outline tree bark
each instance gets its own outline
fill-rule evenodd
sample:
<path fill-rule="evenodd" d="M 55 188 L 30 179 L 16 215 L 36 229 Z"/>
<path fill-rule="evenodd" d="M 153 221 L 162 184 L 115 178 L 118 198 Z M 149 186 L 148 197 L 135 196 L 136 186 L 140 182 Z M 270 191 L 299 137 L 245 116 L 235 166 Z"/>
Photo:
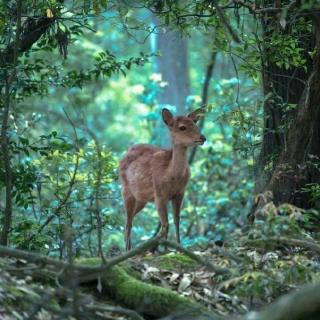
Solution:
<path fill-rule="evenodd" d="M 159 104 L 168 104 L 176 106 L 178 115 L 184 114 L 186 109 L 185 110 L 186 99 L 190 92 L 189 74 L 188 53 L 188 45 L 187 40 L 179 31 L 173 31 L 166 27 L 157 37 L 157 48 L 160 52 L 161 56 L 157 58 L 157 71 L 162 74 L 162 80 L 168 82 L 168 84 L 159 95 Z"/>
<path fill-rule="evenodd" d="M 167 27 L 161 29 L 162 31 L 156 35 L 156 50 L 160 51 L 161 56 L 155 58 L 155 72 L 162 74 L 162 80 L 168 84 L 157 94 L 159 105 L 171 105 L 176 107 L 178 116 L 186 113 L 186 100 L 190 92 L 189 72 L 188 51 L 188 42 L 181 32 L 171 30 Z M 164 147 L 170 147 L 170 140 L 167 129 L 161 120 L 157 125 L 157 136 L 159 140 L 157 143 Z M 155 17 L 155 24 L 159 23 Z"/>
<path fill-rule="evenodd" d="M 307 184 L 319 181 L 319 172 L 311 162 L 320 156 L 319 119 L 317 100 L 319 96 L 319 69 L 318 55 L 319 48 L 317 36 L 319 32 L 317 25 L 319 18 L 316 14 L 305 16 L 305 18 L 313 21 L 314 31 L 298 35 L 299 47 L 303 49 L 303 57 L 306 61 L 306 71 L 302 68 L 292 68 L 288 70 L 281 68 L 271 61 L 267 48 L 262 48 L 263 87 L 266 100 L 264 104 L 264 129 L 262 145 L 256 172 L 256 193 L 272 190 L 275 203 L 289 202 L 301 207 L 307 208 L 311 206 L 310 199 L 306 193 L 301 194 L 301 188 Z M 292 27 L 289 22 L 285 30 L 279 30 L 280 13 L 268 12 L 262 18 L 263 33 L 266 40 L 275 32 L 284 32 L 288 34 L 292 33 Z M 288 112 L 282 107 L 286 104 L 297 104 L 297 109 Z M 290 6 L 290 10 L 299 13 L 298 2 Z M 275 1 L 265 0 L 264 6 L 273 6 Z M 313 59 L 308 54 L 314 50 L 316 44 L 317 52 Z"/>
<path fill-rule="evenodd" d="M 48 29 L 54 24 L 55 20 L 54 18 L 43 17 L 39 18 L 28 18 L 25 22 L 22 27 L 20 38 L 19 50 L 18 52 L 19 54 L 27 51 L 31 48 L 33 44 L 37 42 L 43 34 L 45 34 Z M 13 63 L 14 57 L 14 52 L 15 42 L 11 42 L 0 54 L 0 67 L 4 66 L 4 65 Z"/>
<path fill-rule="evenodd" d="M 5 85 L 4 104 L 4 108 L 2 116 L 1 137 L 1 149 L 4 168 L 5 192 L 6 193 L 4 214 L 3 219 L 3 225 L 1 233 L 0 242 L 1 245 L 7 245 L 9 233 L 11 225 L 12 217 L 12 176 L 11 157 L 10 153 L 8 132 L 11 100 L 11 84 L 15 81 L 17 74 L 18 54 L 20 46 L 21 23 L 22 7 L 22 0 L 17 0 L 17 20 L 15 41 L 12 45 L 13 48 L 11 60 L 12 58 L 12 72 L 9 72 L 6 68 L 4 72 L 5 76 Z"/>
<path fill-rule="evenodd" d="M 290 202 L 302 207 L 306 207 L 310 206 L 309 198 L 305 194 L 300 192 L 301 187 L 309 183 L 318 183 L 320 178 L 320 172 L 311 162 L 315 160 L 319 160 L 320 152 L 320 104 L 319 106 L 320 97 L 320 17 L 318 13 L 313 15 L 314 32 L 317 37 L 315 55 L 313 61 L 313 69 L 306 84 L 292 123 L 286 135 L 286 144 L 282 149 L 278 161 L 270 179 L 265 189 L 273 192 L 276 202 Z"/>
<path fill-rule="evenodd" d="M 7 77 L 5 87 L 4 109 L 2 115 L 1 140 L 1 149 L 4 172 L 5 194 L 5 206 L 3 215 L 2 226 L 0 241 L 0 245 L 7 245 L 8 241 L 8 237 L 11 224 L 12 216 L 12 181 L 11 158 L 9 149 L 8 128 L 8 123 L 10 108 L 10 87 L 8 79 L 8 75 Z"/>
<path fill-rule="evenodd" d="M 22 4 L 22 0 L 17 0 L 17 23 L 15 40 L 10 43 L 0 54 L 0 70 L 2 78 L 5 82 L 0 83 L 0 93 L 4 89 L 4 106 L 2 115 L 1 136 L 1 147 L 2 159 L 4 167 L 4 175 L 6 194 L 6 201 L 3 218 L 3 225 L 0 238 L 0 244 L 7 245 L 9 233 L 11 225 L 12 215 L 12 189 L 13 185 L 12 178 L 11 159 L 9 147 L 8 129 L 10 125 L 9 123 L 10 107 L 12 103 L 11 92 L 11 86 L 17 75 L 16 66 L 17 68 L 19 54 L 28 51 L 32 46 L 48 29 L 54 23 L 55 19 L 44 17 L 36 19 L 32 18 L 28 18 L 25 23 L 21 26 Z M 12 68 L 12 72 L 8 72 L 10 68 Z"/>
<path fill-rule="evenodd" d="M 286 121 L 295 114 L 295 111 L 288 112 L 284 111 L 283 104 L 298 104 L 305 89 L 305 84 L 311 74 L 313 66 L 313 62 L 308 52 L 312 51 L 315 43 L 314 34 L 311 32 L 307 34 L 301 34 L 298 40 L 300 47 L 304 49 L 303 57 L 306 61 L 306 71 L 302 68 L 291 68 L 287 70 L 278 66 L 270 60 L 270 56 L 268 50 L 264 47 L 261 48 L 262 64 L 262 73 L 263 89 L 264 95 L 267 99 L 264 103 L 264 124 L 262 145 L 258 161 L 256 176 L 256 193 L 261 192 L 270 178 L 273 170 L 268 171 L 264 168 L 271 165 L 271 169 L 274 169 L 274 161 L 282 150 L 288 143 L 286 139 L 287 131 L 282 128 Z M 279 22 L 280 16 L 274 13 L 266 13 L 261 19 L 264 39 L 268 40 L 273 33 L 278 32 L 280 27 Z M 274 5 L 274 1 L 266 0 L 263 7 L 269 7 Z M 289 34 L 293 26 L 288 25 L 285 30 L 279 31 Z"/>
<path fill-rule="evenodd" d="M 320 284 L 310 284 L 306 286 L 281 297 L 271 304 L 259 312 L 251 312 L 244 316 L 241 320 L 303 320 L 307 319 L 310 320 L 314 320 L 319 319 L 320 315 Z"/>

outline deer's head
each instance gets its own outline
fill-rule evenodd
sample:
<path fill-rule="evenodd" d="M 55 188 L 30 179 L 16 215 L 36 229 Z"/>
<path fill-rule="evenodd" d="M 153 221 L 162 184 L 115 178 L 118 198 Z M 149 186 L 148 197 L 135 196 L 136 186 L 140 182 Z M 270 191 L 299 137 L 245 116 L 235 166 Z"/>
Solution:
<path fill-rule="evenodd" d="M 168 109 L 164 108 L 162 111 L 162 117 L 164 122 L 167 126 L 169 128 L 173 145 L 179 145 L 183 146 L 190 147 L 198 145 L 202 145 L 206 140 L 205 136 L 201 134 L 199 129 L 196 124 L 200 117 L 203 113 L 203 109 L 199 108 L 186 116 L 180 116 L 174 117 Z"/>

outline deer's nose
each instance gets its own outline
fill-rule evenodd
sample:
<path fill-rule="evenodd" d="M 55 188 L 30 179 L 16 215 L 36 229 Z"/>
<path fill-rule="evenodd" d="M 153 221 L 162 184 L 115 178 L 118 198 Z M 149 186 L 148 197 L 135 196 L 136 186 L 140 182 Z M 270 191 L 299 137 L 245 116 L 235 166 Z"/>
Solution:
<path fill-rule="evenodd" d="M 200 139 L 201 139 L 203 143 L 204 141 L 205 143 L 206 139 L 204 135 L 200 135 Z"/>

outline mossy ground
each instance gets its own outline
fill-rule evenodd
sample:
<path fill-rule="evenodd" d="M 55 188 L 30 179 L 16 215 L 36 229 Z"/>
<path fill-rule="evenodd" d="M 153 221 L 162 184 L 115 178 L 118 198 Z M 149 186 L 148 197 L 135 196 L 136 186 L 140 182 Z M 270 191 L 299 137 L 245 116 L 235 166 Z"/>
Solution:
<path fill-rule="evenodd" d="M 199 264 L 184 254 L 172 252 L 164 255 L 156 256 L 157 257 L 152 256 L 148 257 L 148 256 L 143 258 L 142 261 L 149 263 L 154 266 L 158 267 L 161 269 L 166 269 L 172 271 L 177 271 L 179 272 L 183 270 L 185 271 L 192 270 L 198 268 Z"/>
<path fill-rule="evenodd" d="M 106 272 L 101 281 L 105 290 L 116 302 L 133 309 L 140 309 L 145 314 L 157 316 L 165 316 L 169 314 L 191 308 L 199 310 L 199 313 L 205 313 L 206 309 L 192 300 L 181 296 L 173 291 L 143 282 L 137 279 L 127 272 L 123 266 L 115 266 Z M 77 262 L 83 265 L 88 265 L 92 266 L 101 264 L 101 260 L 94 258 L 92 259 L 83 259 Z M 169 258 L 164 260 L 162 256 L 162 262 L 167 266 L 171 266 L 175 267 L 174 261 L 177 259 L 172 256 Z M 179 255 L 180 267 L 182 262 L 191 265 L 190 261 Z"/>

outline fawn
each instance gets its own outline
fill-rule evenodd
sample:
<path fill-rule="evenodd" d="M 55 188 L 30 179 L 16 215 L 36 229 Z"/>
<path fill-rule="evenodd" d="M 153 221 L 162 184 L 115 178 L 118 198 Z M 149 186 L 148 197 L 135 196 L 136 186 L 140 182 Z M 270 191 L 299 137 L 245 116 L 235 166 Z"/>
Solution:
<path fill-rule="evenodd" d="M 131 250 L 131 235 L 132 223 L 135 215 L 143 209 L 147 202 L 155 202 L 156 207 L 160 217 L 161 225 L 161 235 L 167 237 L 168 233 L 168 219 L 167 206 L 169 201 L 173 201 L 172 202 L 177 243 L 180 243 L 179 225 L 180 223 L 180 211 L 186 185 L 190 176 L 190 172 L 187 157 L 187 148 L 199 145 L 203 145 L 206 139 L 200 132 L 196 124 L 204 110 L 200 108 L 186 116 L 180 116 L 174 117 L 168 109 L 162 109 L 162 119 L 167 126 L 170 132 L 172 143 L 172 149 L 169 150 L 146 144 L 137 144 L 130 148 L 125 156 L 120 163 L 120 174 L 122 186 L 122 195 L 124 202 L 126 213 L 126 225 L 125 234 L 126 250 Z"/>

